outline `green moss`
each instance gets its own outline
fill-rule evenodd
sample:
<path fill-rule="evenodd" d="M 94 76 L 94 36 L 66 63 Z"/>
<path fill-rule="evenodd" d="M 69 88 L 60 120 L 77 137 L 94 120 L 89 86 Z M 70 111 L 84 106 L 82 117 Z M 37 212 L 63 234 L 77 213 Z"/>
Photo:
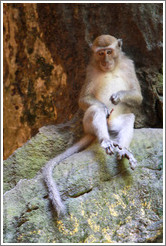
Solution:
<path fill-rule="evenodd" d="M 4 161 L 4 191 L 6 191 L 11 188 L 15 186 L 20 179 L 27 179 L 33 178 L 40 169 L 45 165 L 48 160 L 52 158 L 63 150 L 66 149 L 67 141 L 69 137 L 69 134 L 61 134 L 57 132 L 55 132 L 51 135 L 49 131 L 45 133 L 39 133 L 29 141 L 22 147 L 16 150 L 8 159 Z"/>

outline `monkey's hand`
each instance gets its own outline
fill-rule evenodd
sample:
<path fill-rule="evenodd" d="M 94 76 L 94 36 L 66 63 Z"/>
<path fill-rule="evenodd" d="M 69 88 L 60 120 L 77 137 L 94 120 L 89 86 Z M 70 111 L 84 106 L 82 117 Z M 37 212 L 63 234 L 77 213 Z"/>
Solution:
<path fill-rule="evenodd" d="M 105 149 L 107 154 L 111 155 L 114 154 L 116 148 L 118 148 L 118 151 L 123 149 L 122 148 L 122 147 L 117 144 L 118 143 L 111 141 L 113 140 L 107 139 L 103 139 L 101 143 L 101 147 Z"/>
<path fill-rule="evenodd" d="M 116 105 L 120 102 L 121 98 L 120 97 L 120 93 L 117 92 L 117 93 L 112 94 L 110 98 L 111 102 L 115 105 Z"/>
<path fill-rule="evenodd" d="M 120 160 L 125 157 L 129 160 L 129 163 L 132 170 L 134 170 L 137 164 L 137 162 L 133 155 L 130 151 L 125 148 L 123 148 L 123 149 L 119 151 L 118 149 L 117 154 L 117 159 Z"/>

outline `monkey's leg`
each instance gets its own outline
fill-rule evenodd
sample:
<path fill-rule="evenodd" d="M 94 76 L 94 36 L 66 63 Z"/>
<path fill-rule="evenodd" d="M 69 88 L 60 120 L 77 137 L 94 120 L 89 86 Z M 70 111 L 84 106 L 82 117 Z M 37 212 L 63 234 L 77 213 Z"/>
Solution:
<path fill-rule="evenodd" d="M 85 133 L 95 135 L 98 139 L 98 140 L 102 147 L 106 150 L 107 154 L 113 154 L 115 148 L 114 143 L 110 138 L 108 130 L 107 122 L 106 117 L 106 112 L 101 108 L 95 105 L 89 107 L 85 113 L 83 120 L 83 124 Z"/>
<path fill-rule="evenodd" d="M 133 135 L 133 130 L 135 117 L 134 114 L 124 114 L 119 116 L 110 123 L 109 127 L 111 131 L 116 133 L 115 141 L 121 146 L 122 146 L 122 149 L 117 149 L 117 158 L 119 159 L 123 159 L 121 158 L 126 157 L 129 161 L 131 168 L 134 169 L 137 163 L 137 162 L 132 153 L 127 149 L 129 146 L 131 142 Z"/>

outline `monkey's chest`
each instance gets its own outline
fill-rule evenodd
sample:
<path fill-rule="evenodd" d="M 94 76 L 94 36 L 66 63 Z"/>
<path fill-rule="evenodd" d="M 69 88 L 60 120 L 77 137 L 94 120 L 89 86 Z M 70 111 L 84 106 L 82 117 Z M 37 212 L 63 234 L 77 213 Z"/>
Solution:
<path fill-rule="evenodd" d="M 110 98 L 112 94 L 117 92 L 121 90 L 128 90 L 126 82 L 120 77 L 116 76 L 106 76 L 102 78 L 99 78 L 96 84 L 95 93 L 94 92 L 96 99 L 97 99 L 105 104 L 109 108 L 112 106 L 112 102 L 111 104 Z"/>

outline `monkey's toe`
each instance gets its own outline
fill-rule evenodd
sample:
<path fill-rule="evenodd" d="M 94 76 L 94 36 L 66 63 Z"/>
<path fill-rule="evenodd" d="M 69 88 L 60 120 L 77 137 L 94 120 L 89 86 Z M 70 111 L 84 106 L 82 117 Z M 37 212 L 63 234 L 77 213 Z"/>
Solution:
<path fill-rule="evenodd" d="M 134 170 L 137 164 L 137 162 L 135 158 L 133 157 L 131 158 L 129 158 L 129 163 L 132 170 Z"/>
<path fill-rule="evenodd" d="M 113 142 L 114 147 L 118 147 L 120 151 L 121 149 L 122 151 L 122 147 L 118 144 L 119 143 Z"/>
<path fill-rule="evenodd" d="M 110 155 L 114 154 L 114 151 L 109 147 L 107 148 L 106 149 L 106 153 Z"/>
<path fill-rule="evenodd" d="M 117 159 L 120 160 L 123 158 L 127 158 L 129 161 L 130 166 L 132 170 L 134 170 L 137 164 L 137 162 L 132 153 L 126 149 L 122 149 L 122 150 L 117 152 Z"/>

